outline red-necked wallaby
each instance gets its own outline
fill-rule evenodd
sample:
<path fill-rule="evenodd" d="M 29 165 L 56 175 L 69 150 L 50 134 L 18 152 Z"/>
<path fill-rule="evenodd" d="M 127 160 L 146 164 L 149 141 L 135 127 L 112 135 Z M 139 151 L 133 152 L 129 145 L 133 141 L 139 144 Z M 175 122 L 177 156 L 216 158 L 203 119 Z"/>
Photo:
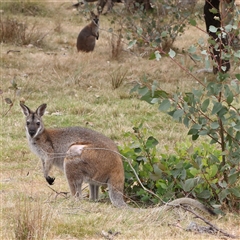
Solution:
<path fill-rule="evenodd" d="M 112 140 L 98 132 L 86 128 L 78 127 L 59 128 L 49 129 L 45 129 L 42 118 L 46 109 L 47 105 L 43 104 L 38 107 L 36 111 L 33 111 L 24 104 L 20 104 L 26 119 L 26 134 L 31 150 L 42 159 L 44 177 L 50 185 L 56 180 L 48 175 L 53 164 L 63 170 L 67 179 L 72 196 L 81 197 L 82 187 L 83 182 L 89 183 L 90 189 L 90 200 L 97 200 L 99 193 L 99 186 L 104 185 L 108 185 L 110 199 L 113 205 L 117 207 L 128 207 L 123 198 L 124 182 L 124 170 L 122 160 L 116 145 Z M 171 202 L 166 206 L 154 209 L 156 210 L 167 209 L 175 205 L 191 205 L 203 211 L 213 214 L 211 210 L 196 200 L 188 198 L 180 198 Z"/>
<path fill-rule="evenodd" d="M 92 19 L 91 23 L 84 27 L 80 32 L 77 39 L 77 44 L 76 44 L 78 52 L 79 51 L 88 52 L 93 51 L 95 47 L 96 39 L 98 40 L 99 36 L 99 15 L 95 15 L 92 11 L 91 13 L 91 17 Z"/>

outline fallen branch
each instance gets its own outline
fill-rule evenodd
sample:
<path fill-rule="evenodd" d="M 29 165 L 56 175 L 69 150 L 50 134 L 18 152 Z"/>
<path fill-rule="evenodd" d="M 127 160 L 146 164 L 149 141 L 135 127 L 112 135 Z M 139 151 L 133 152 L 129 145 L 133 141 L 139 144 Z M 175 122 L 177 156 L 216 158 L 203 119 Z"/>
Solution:
<path fill-rule="evenodd" d="M 236 236 L 235 236 L 224 231 L 215 226 L 210 222 L 206 220 L 206 219 L 199 215 L 197 213 L 190 209 L 182 205 L 180 205 L 182 209 L 183 208 L 185 210 L 190 212 L 194 215 L 196 216 L 194 217 L 201 219 L 203 221 L 213 229 L 213 231 L 219 232 L 220 233 L 227 237 L 237 239 L 235 238 L 240 238 Z"/>

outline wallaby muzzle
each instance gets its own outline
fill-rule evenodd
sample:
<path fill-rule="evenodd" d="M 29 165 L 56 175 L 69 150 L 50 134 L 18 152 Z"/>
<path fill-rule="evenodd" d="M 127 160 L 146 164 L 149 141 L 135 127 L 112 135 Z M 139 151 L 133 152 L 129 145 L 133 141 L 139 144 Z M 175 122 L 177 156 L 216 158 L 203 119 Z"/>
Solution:
<path fill-rule="evenodd" d="M 30 136 L 33 137 L 36 133 L 36 131 L 34 130 L 28 130 Z"/>

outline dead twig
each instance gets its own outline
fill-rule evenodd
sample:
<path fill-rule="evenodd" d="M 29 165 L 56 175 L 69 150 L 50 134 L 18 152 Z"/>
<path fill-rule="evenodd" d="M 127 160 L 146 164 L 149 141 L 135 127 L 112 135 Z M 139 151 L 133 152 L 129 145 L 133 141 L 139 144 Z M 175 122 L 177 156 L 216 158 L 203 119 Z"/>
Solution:
<path fill-rule="evenodd" d="M 8 50 L 7 53 L 8 54 L 11 52 L 20 52 L 20 50 Z"/>
<path fill-rule="evenodd" d="M 206 220 L 206 219 L 199 215 L 197 213 L 190 209 L 182 205 L 180 205 L 182 209 L 183 208 L 185 210 L 191 212 L 194 216 L 195 214 L 195 217 L 200 219 L 206 223 L 208 225 L 215 231 L 220 233 L 227 237 L 236 239 L 240 237 L 235 236 L 224 231 L 215 226 L 210 222 Z"/>
<path fill-rule="evenodd" d="M 69 196 L 67 196 L 69 192 L 59 192 L 55 190 L 49 186 L 48 186 L 50 189 L 56 193 L 55 199 L 56 201 L 56 198 L 60 195 L 61 195 L 66 198 Z"/>
<path fill-rule="evenodd" d="M 50 30 L 44 34 L 43 35 L 42 37 L 37 40 L 37 43 L 42 41 L 52 30 Z"/>

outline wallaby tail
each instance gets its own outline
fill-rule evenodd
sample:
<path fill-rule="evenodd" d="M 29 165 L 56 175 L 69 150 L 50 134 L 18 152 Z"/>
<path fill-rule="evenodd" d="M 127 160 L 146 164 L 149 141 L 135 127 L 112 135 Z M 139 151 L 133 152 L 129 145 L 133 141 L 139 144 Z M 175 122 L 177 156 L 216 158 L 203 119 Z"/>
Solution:
<path fill-rule="evenodd" d="M 112 203 L 115 207 L 122 208 L 128 208 L 128 206 L 125 202 L 123 198 L 123 193 L 124 192 L 120 191 L 110 184 L 108 184 L 109 192 L 109 196 Z"/>

